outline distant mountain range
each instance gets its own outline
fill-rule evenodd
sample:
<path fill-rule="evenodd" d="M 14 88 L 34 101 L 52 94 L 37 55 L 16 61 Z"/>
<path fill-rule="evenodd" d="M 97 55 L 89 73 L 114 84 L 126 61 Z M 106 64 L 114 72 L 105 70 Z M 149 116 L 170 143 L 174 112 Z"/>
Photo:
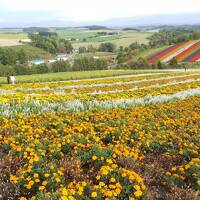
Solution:
<path fill-rule="evenodd" d="M 32 22 L 14 21 L 4 22 L 0 20 L 0 27 L 28 27 L 32 26 L 45 27 L 77 27 L 93 25 L 98 25 L 110 27 L 127 27 L 146 26 L 150 26 L 171 25 L 200 25 L 200 12 L 196 13 L 191 13 L 169 14 L 162 14 L 143 16 L 139 16 L 124 18 L 119 18 L 111 19 L 103 21 L 92 21 L 82 22 L 68 21 L 53 19 L 42 21 L 37 20 Z"/>

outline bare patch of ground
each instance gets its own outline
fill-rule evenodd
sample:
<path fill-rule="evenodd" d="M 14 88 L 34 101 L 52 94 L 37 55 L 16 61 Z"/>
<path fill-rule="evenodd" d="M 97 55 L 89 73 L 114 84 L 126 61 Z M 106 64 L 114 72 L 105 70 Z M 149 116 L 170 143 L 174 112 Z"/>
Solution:
<path fill-rule="evenodd" d="M 24 45 L 18 41 L 20 40 L 14 39 L 0 39 L 0 47 L 11 46 L 13 46 Z"/>

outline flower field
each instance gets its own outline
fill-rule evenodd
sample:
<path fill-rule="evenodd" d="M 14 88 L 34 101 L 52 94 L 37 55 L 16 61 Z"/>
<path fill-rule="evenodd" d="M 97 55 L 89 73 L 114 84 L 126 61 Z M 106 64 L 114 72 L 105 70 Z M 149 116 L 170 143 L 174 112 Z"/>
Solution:
<path fill-rule="evenodd" d="M 187 41 L 189 42 L 185 42 L 175 45 L 173 45 L 162 51 L 157 53 L 156 54 L 149 57 L 148 60 L 149 62 L 153 63 L 159 60 L 162 62 L 169 62 L 172 58 L 176 58 L 179 62 L 198 62 L 200 59 L 200 41 Z"/>
<path fill-rule="evenodd" d="M 179 199 L 198 199 L 200 187 L 200 165 L 199 152 L 200 120 L 200 71 L 183 73 L 178 72 L 139 74 L 115 77 L 100 78 L 75 81 L 69 81 L 38 83 L 28 83 L 12 85 L 1 85 L 0 92 L 0 194 L 3 199 L 18 199 L 22 200 L 31 199 L 60 199 L 64 200 L 83 199 L 109 200 L 122 199 Z"/>

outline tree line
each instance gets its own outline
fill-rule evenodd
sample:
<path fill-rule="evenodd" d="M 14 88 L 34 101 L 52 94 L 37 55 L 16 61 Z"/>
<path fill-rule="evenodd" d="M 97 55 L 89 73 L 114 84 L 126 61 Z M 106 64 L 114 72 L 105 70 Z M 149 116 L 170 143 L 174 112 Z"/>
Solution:
<path fill-rule="evenodd" d="M 31 45 L 45 50 L 46 51 L 52 54 L 59 53 L 70 53 L 73 51 L 73 47 L 71 43 L 67 40 L 63 39 L 59 39 L 56 33 L 55 34 L 47 32 L 40 32 L 38 33 L 29 33 L 29 37 L 31 40 Z"/>
<path fill-rule="evenodd" d="M 196 40 L 200 39 L 200 31 L 198 30 L 190 30 L 172 29 L 166 29 L 162 30 L 158 31 L 160 32 L 155 33 L 147 39 L 149 39 L 149 47 L 157 47 L 167 45 L 177 44 L 182 42 L 192 40 Z"/>
<path fill-rule="evenodd" d="M 0 76 L 7 76 L 7 75 L 12 73 L 16 75 L 25 75 L 38 74 L 49 73 L 64 72 L 77 71 L 96 70 L 103 70 L 108 69 L 108 65 L 107 60 L 103 59 L 96 59 L 92 57 L 84 57 L 86 56 L 74 59 L 74 64 L 72 65 L 67 61 L 62 60 L 54 62 L 55 63 L 46 63 L 38 65 L 29 65 L 26 63 L 22 64 L 18 63 L 14 65 L 4 65 L 0 62 Z"/>

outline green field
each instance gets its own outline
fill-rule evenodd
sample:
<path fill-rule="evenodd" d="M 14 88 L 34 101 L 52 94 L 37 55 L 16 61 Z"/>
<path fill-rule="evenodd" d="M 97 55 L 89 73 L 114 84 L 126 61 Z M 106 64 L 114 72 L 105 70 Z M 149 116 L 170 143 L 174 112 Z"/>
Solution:
<path fill-rule="evenodd" d="M 18 83 L 31 82 L 40 82 L 59 81 L 74 80 L 81 79 L 96 78 L 113 76 L 126 75 L 137 74 L 150 73 L 167 72 L 167 70 L 162 71 L 160 70 L 104 70 L 100 71 L 90 71 L 72 72 L 52 73 L 44 74 L 26 75 L 20 76 L 16 76 L 16 78 Z M 6 83 L 6 77 L 0 77 L 0 83 Z"/>
<path fill-rule="evenodd" d="M 60 30 L 56 30 L 56 33 L 57 31 L 59 37 L 67 39 L 74 38 L 78 40 L 73 42 L 73 47 L 78 48 L 81 46 L 86 46 L 92 45 L 96 47 L 97 47 L 103 42 L 110 42 L 115 43 L 117 47 L 122 46 L 126 47 L 130 45 L 131 43 L 136 42 L 143 43 L 147 43 L 148 41 L 147 37 L 151 36 L 154 33 L 148 32 L 139 32 L 131 31 L 111 30 L 97 30 L 93 31 L 85 29 L 64 29 Z M 107 32 L 116 32 L 119 34 L 114 35 L 100 36 L 96 33 L 104 31 Z M 86 39 L 85 43 L 82 39 Z"/>
<path fill-rule="evenodd" d="M 30 45 L 23 45 L 19 46 L 17 46 L 5 47 L 2 48 L 9 48 L 14 50 L 17 51 L 21 49 L 23 49 L 26 53 L 28 55 L 29 59 L 49 59 L 53 56 L 51 54 L 42 49 L 35 47 L 34 47 Z"/>
<path fill-rule="evenodd" d="M 26 39 L 28 38 L 27 33 L 25 33 L 24 34 L 23 29 L 0 29 L 0 39 L 10 39 L 19 40 Z"/>
<path fill-rule="evenodd" d="M 135 58 L 137 58 L 142 57 L 147 58 L 154 54 L 163 50 L 169 46 L 164 46 L 162 47 L 155 48 L 151 49 L 148 49 L 138 54 Z"/>
<path fill-rule="evenodd" d="M 27 39 L 28 37 L 26 33 L 0 33 L 0 39 L 13 39 L 18 40 Z"/>
<path fill-rule="evenodd" d="M 116 57 L 116 54 L 115 53 L 107 52 L 96 52 L 94 53 L 84 53 L 78 54 L 77 53 L 76 58 L 84 57 L 82 56 L 91 57 L 92 57 L 96 56 L 100 58 L 103 58 L 108 59 Z"/>

